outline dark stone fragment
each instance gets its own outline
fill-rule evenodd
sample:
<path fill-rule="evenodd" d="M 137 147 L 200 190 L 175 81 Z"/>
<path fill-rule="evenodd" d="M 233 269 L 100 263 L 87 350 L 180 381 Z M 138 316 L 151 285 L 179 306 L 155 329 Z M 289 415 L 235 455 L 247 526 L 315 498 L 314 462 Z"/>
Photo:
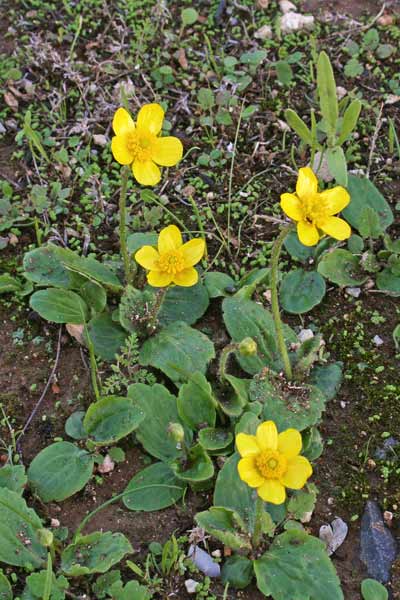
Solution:
<path fill-rule="evenodd" d="M 386 439 L 383 444 L 381 448 L 377 449 L 375 453 L 375 458 L 382 460 L 393 458 L 393 459 L 397 456 L 397 451 L 400 451 L 400 441 L 396 440 L 395 438 L 391 436 Z"/>
<path fill-rule="evenodd" d="M 389 529 L 385 526 L 380 508 L 376 502 L 372 501 L 368 501 L 361 522 L 361 560 L 366 566 L 370 577 L 377 580 L 383 584 L 387 583 L 391 577 L 391 567 L 395 560 L 397 551 L 395 539 Z"/>

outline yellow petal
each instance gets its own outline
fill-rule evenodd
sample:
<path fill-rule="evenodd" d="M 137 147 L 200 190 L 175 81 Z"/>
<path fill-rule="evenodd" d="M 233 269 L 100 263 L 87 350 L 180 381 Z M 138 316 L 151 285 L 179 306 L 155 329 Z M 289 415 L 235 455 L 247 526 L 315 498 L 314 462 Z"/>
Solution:
<path fill-rule="evenodd" d="M 311 224 L 306 221 L 299 221 L 297 225 L 297 231 L 299 239 L 302 244 L 306 246 L 312 246 L 317 244 L 319 240 L 319 234 L 317 229 L 315 225 Z"/>
<path fill-rule="evenodd" d="M 247 457 L 256 455 L 260 453 L 260 447 L 259 447 L 255 436 L 243 433 L 239 433 L 236 437 L 236 446 L 239 453 L 243 457 Z"/>
<path fill-rule="evenodd" d="M 190 287 L 194 285 L 198 282 L 198 277 L 199 279 L 198 272 L 192 266 L 186 269 L 173 275 L 173 283 L 180 286 L 185 287 Z"/>
<path fill-rule="evenodd" d="M 157 251 L 151 246 L 144 246 L 136 252 L 135 257 L 136 262 L 143 267 L 148 270 L 157 270 L 158 268 L 159 255 Z"/>
<path fill-rule="evenodd" d="M 162 166 L 174 166 L 182 159 L 183 151 L 183 146 L 181 142 L 178 138 L 171 136 L 166 137 L 158 137 L 154 142 L 151 149 L 151 156 L 153 161 Z"/>
<path fill-rule="evenodd" d="M 278 451 L 286 456 L 287 459 L 291 459 L 298 455 L 301 451 L 302 447 L 302 438 L 300 433 L 295 429 L 288 429 L 278 435 Z"/>
<path fill-rule="evenodd" d="M 280 481 L 283 485 L 292 489 L 301 489 L 305 484 L 307 480 L 312 474 L 312 467 L 308 460 L 303 456 L 296 456 L 288 462 L 287 470 L 284 475 L 280 478 Z"/>
<path fill-rule="evenodd" d="M 297 179 L 296 190 L 297 196 L 301 199 L 306 198 L 312 195 L 317 193 L 318 189 L 318 181 L 315 175 L 310 167 L 299 168 L 298 181 Z"/>
<path fill-rule="evenodd" d="M 121 135 L 113 136 L 111 143 L 111 149 L 115 160 L 119 163 L 123 165 L 127 165 L 132 163 L 134 156 L 132 152 L 127 148 L 125 136 Z"/>
<path fill-rule="evenodd" d="M 123 135 L 125 133 L 129 131 L 133 131 L 135 129 L 135 125 L 133 120 L 129 113 L 125 109 L 121 107 L 115 112 L 112 125 L 114 131 L 117 136 Z"/>
<path fill-rule="evenodd" d="M 140 184 L 145 185 L 154 186 L 160 181 L 161 177 L 161 173 L 159 167 L 152 161 L 141 161 L 135 160 L 132 167 L 133 174 L 135 178 Z"/>
<path fill-rule="evenodd" d="M 251 487 L 255 487 L 254 488 L 262 486 L 265 480 L 259 473 L 256 468 L 254 461 L 254 457 L 248 457 L 240 460 L 238 464 L 238 472 L 241 480 Z"/>
<path fill-rule="evenodd" d="M 347 222 L 340 218 L 331 216 L 325 220 L 318 224 L 321 230 L 328 235 L 338 240 L 343 240 L 349 238 L 351 234 L 351 229 Z"/>
<path fill-rule="evenodd" d="M 286 493 L 285 488 L 278 480 L 266 480 L 257 490 L 258 494 L 265 502 L 269 502 L 277 505 L 281 504 L 285 501 L 286 497 Z"/>
<path fill-rule="evenodd" d="M 278 434 L 276 426 L 273 421 L 266 421 L 258 426 L 256 433 L 257 442 L 259 447 L 263 450 L 269 449 L 276 450 L 278 443 Z"/>
<path fill-rule="evenodd" d="M 161 255 L 165 253 L 177 250 L 182 247 L 182 238 L 181 233 L 177 226 L 173 225 L 169 225 L 169 226 L 161 230 L 158 239 L 158 250 Z"/>
<path fill-rule="evenodd" d="M 295 221 L 299 221 L 303 219 L 303 212 L 301 202 L 299 198 L 293 194 L 285 193 L 281 195 L 281 200 L 280 204 L 282 209 L 287 216 Z"/>
<path fill-rule="evenodd" d="M 154 135 L 158 135 L 161 130 L 163 122 L 164 116 L 164 111 L 160 105 L 156 103 L 151 103 L 143 106 L 140 110 L 138 114 L 137 121 L 137 128 L 142 131 L 150 133 Z"/>
<path fill-rule="evenodd" d="M 147 276 L 147 280 L 150 285 L 154 287 L 165 287 L 171 284 L 172 280 L 172 275 L 167 273 L 156 271 L 150 271 Z"/>
<path fill-rule="evenodd" d="M 320 193 L 320 197 L 324 200 L 329 215 L 334 215 L 340 212 L 349 204 L 350 200 L 350 196 L 346 189 L 340 186 L 338 186 L 331 189 L 324 191 Z"/>
<path fill-rule="evenodd" d="M 182 252 L 184 257 L 185 263 L 187 267 L 193 266 L 199 262 L 202 258 L 204 254 L 205 248 L 205 241 L 202 239 L 193 239 L 186 243 L 182 247 Z"/>

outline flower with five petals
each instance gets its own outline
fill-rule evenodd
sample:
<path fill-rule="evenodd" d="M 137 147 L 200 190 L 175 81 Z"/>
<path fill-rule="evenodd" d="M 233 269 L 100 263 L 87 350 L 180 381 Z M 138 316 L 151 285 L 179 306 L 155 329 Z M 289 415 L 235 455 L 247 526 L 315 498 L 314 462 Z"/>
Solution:
<path fill-rule="evenodd" d="M 343 240 L 349 238 L 351 234 L 351 229 L 347 222 L 340 218 L 334 216 L 346 207 L 350 201 L 350 195 L 341 185 L 318 193 L 318 180 L 310 167 L 300 168 L 296 188 L 296 194 L 288 193 L 281 194 L 281 207 L 288 217 L 297 222 L 297 231 L 300 242 L 306 246 L 312 246 L 318 244 L 322 232 L 338 240 Z"/>
<path fill-rule="evenodd" d="M 296 429 L 288 429 L 278 434 L 274 421 L 266 421 L 259 425 L 255 435 L 240 433 L 236 436 L 236 445 L 241 458 L 238 464 L 239 477 L 249 486 L 257 489 L 258 496 L 264 501 L 279 505 L 286 501 L 286 488 L 297 490 L 302 488 L 312 473 L 312 468 L 307 458 L 300 455 L 302 447 L 302 436 Z"/>
<path fill-rule="evenodd" d="M 205 241 L 199 238 L 193 239 L 183 244 L 181 232 L 175 225 L 171 225 L 161 230 L 158 239 L 157 249 L 151 246 L 144 246 L 136 252 L 135 259 L 141 266 L 148 270 L 147 279 L 150 285 L 156 287 L 166 287 L 172 283 L 179 286 L 190 287 L 196 284 L 198 280 L 198 272 L 194 267 L 203 257 L 205 250 Z"/>
<path fill-rule="evenodd" d="M 119 108 L 116 112 L 113 119 L 113 128 L 115 135 L 112 139 L 111 146 L 112 152 L 116 161 L 123 165 L 131 165 L 133 175 L 138 182 L 143 185 L 155 186 L 161 180 L 161 172 L 158 165 L 167 167 L 176 165 L 182 159 L 183 149 L 181 141 L 177 138 L 172 136 L 160 137 L 161 130 L 164 118 L 164 111 L 159 104 L 154 103 L 144 105 L 139 111 L 136 123 L 124 108 Z"/>

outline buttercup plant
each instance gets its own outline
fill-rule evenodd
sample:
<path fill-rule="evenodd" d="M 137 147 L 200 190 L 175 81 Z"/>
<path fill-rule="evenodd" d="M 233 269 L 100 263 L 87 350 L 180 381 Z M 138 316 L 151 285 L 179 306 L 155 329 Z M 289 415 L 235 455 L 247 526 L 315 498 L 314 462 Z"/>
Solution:
<path fill-rule="evenodd" d="M 136 124 L 126 109 L 121 107 L 115 113 L 112 126 L 115 134 L 111 142 L 111 149 L 115 160 L 123 166 L 121 178 L 121 186 L 119 207 L 120 225 L 119 229 L 121 253 L 124 264 L 126 282 L 130 284 L 132 279 L 130 261 L 126 243 L 126 197 L 129 172 L 129 166 L 137 183 L 146 186 L 156 186 L 161 179 L 161 171 L 159 166 L 169 167 L 176 165 L 181 160 L 183 153 L 183 147 L 181 142 L 178 138 L 171 136 L 160 137 L 164 116 L 164 110 L 158 103 L 151 103 L 143 106 L 139 111 Z"/>

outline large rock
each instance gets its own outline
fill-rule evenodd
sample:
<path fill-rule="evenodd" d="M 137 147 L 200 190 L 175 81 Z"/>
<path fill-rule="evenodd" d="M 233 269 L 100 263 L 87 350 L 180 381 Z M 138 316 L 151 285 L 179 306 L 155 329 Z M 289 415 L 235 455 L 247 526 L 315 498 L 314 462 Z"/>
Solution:
<path fill-rule="evenodd" d="M 397 549 L 395 540 L 389 529 L 385 526 L 380 508 L 376 502 L 372 501 L 368 501 L 361 522 L 361 559 L 367 568 L 368 575 L 373 578 L 384 584 L 390 581 L 391 575 L 391 568 L 396 558 Z"/>

